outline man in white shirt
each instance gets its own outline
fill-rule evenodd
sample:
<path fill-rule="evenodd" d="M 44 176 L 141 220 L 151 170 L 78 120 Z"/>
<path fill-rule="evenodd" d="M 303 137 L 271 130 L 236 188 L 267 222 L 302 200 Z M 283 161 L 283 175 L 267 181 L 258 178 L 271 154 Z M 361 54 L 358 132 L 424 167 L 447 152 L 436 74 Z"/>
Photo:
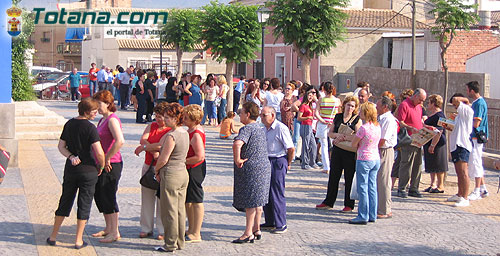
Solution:
<path fill-rule="evenodd" d="M 392 104 L 392 100 L 386 96 L 385 96 L 378 100 L 376 106 L 379 117 L 379 123 L 381 127 L 381 137 L 379 143 L 380 164 L 380 168 L 377 175 L 377 190 L 378 196 L 377 217 L 378 219 L 391 218 L 392 214 L 391 205 L 392 205 L 391 192 L 392 183 L 391 176 L 391 172 L 394 162 L 394 147 L 397 143 L 397 123 L 396 118 L 391 114 Z"/>
<path fill-rule="evenodd" d="M 268 156 L 271 163 L 271 181 L 269 197 L 269 202 L 263 207 L 265 216 L 265 223 L 260 226 L 263 229 L 272 229 L 272 233 L 277 234 L 287 232 L 286 217 L 285 181 L 285 176 L 291 165 L 293 158 L 295 149 L 292 140 L 288 127 L 276 119 L 276 112 L 274 108 L 270 106 L 265 106 L 261 112 L 261 118 L 266 135 L 268 152 Z M 255 232 L 254 235 L 260 235 Z"/>
<path fill-rule="evenodd" d="M 472 131 L 473 119 L 474 111 L 470 106 L 469 100 L 459 93 L 457 93 L 449 100 L 457 110 L 457 115 L 455 119 L 455 125 L 450 135 L 450 148 L 452 160 L 455 166 L 458 180 L 458 193 L 447 199 L 451 202 L 456 202 L 454 206 L 458 207 L 469 206 L 469 202 L 468 198 L 469 188 L 468 163 L 470 154 L 472 150 L 472 144 L 470 140 L 470 135 Z M 445 128 L 450 129 L 445 126 Z"/>

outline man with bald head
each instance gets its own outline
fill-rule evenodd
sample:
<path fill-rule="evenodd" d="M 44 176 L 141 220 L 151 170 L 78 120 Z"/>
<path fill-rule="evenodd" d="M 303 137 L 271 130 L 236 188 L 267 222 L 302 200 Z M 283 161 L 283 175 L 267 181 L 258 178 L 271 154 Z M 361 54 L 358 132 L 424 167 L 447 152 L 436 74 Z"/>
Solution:
<path fill-rule="evenodd" d="M 359 103 L 360 105 L 364 103 L 368 102 L 370 95 L 367 89 L 361 89 L 360 91 L 359 89 L 358 95 Z"/>
<path fill-rule="evenodd" d="M 408 196 L 417 197 L 422 197 L 422 194 L 418 191 L 421 175 L 422 153 L 422 148 L 409 145 L 403 145 L 401 148 L 401 159 L 399 167 L 399 177 L 398 196 L 404 198 Z M 412 96 L 403 101 L 399 106 L 397 112 L 397 118 L 400 123 L 400 127 L 405 128 L 410 136 L 414 133 L 416 133 L 423 127 L 422 112 L 422 104 L 425 100 L 427 96 L 426 91 L 418 87 Z M 410 184 L 408 194 L 406 191 L 409 182 Z"/>
<path fill-rule="evenodd" d="M 268 152 L 268 156 L 271 163 L 271 181 L 268 204 L 264 206 L 265 223 L 261 225 L 261 229 L 272 229 L 272 233 L 279 234 L 287 231 L 286 218 L 285 180 L 285 175 L 290 168 L 293 159 L 295 148 L 288 127 L 276 119 L 276 110 L 270 106 L 265 106 L 261 112 L 261 120 L 265 127 L 264 129 L 266 134 Z M 258 236 L 257 232 L 253 234 Z"/>

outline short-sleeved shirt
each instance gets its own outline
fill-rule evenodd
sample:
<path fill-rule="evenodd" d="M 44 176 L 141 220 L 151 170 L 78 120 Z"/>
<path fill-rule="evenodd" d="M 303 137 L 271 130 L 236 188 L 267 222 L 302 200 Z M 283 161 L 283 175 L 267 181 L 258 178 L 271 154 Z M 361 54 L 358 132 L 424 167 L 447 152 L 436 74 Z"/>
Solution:
<path fill-rule="evenodd" d="M 399 106 L 397 112 L 398 113 L 397 118 L 400 121 L 402 121 L 408 125 L 409 125 L 419 130 L 423 127 L 422 116 L 422 107 L 419 103 L 419 105 L 415 106 L 411 100 L 411 98 L 408 98 L 402 102 Z M 411 135 L 412 133 L 409 129 L 407 134 Z"/>
<path fill-rule="evenodd" d="M 488 114 L 487 116 L 488 111 L 487 104 L 483 97 L 479 97 L 479 98 L 475 100 L 472 104 L 472 108 L 474 112 L 474 120 L 479 120 L 481 121 L 478 127 L 479 128 L 473 128 L 473 131 L 471 135 L 472 138 L 477 138 L 476 133 L 477 132 L 481 131 L 485 133 L 487 137 L 489 136 L 488 129 Z"/>
<path fill-rule="evenodd" d="M 367 122 L 360 127 L 357 132 L 356 136 L 361 139 L 358 145 L 357 156 L 357 160 L 370 161 L 374 161 L 380 159 L 378 148 L 379 141 L 381 136 L 381 129 L 379 125 L 375 125 Z"/>
<path fill-rule="evenodd" d="M 97 72 L 97 81 L 100 82 L 107 82 L 108 78 L 108 74 L 105 69 L 102 69 Z"/>
<path fill-rule="evenodd" d="M 89 71 L 89 80 L 93 81 L 97 81 L 97 74 L 99 70 L 100 69 L 95 68 L 91 68 Z"/>
<path fill-rule="evenodd" d="M 450 135 L 450 153 L 456 150 L 457 146 L 467 149 L 470 153 L 472 150 L 472 144 L 470 140 L 470 135 L 472 131 L 473 124 L 473 120 L 474 112 L 471 107 L 461 102 L 457 109 L 457 115 L 455 119 L 455 125 L 453 130 Z"/>
<path fill-rule="evenodd" d="M 435 127 L 436 128 L 441 131 L 443 131 L 440 138 L 438 144 L 437 142 L 436 147 L 440 147 L 446 144 L 446 131 L 440 126 L 438 124 L 440 118 L 445 118 L 444 112 L 440 111 L 431 116 L 428 117 L 424 122 L 424 124 Z M 432 140 L 427 143 L 429 146 L 432 142 Z"/>
<path fill-rule="evenodd" d="M 80 82 L 82 81 L 81 75 L 77 73 L 76 74 L 70 73 L 69 78 L 70 83 L 70 87 L 74 88 L 78 88 L 80 86 Z"/>
<path fill-rule="evenodd" d="M 119 79 L 121 84 L 128 85 L 131 83 L 130 78 L 131 78 L 131 74 L 130 76 L 127 72 L 123 72 L 118 74 L 118 79 Z"/>
<path fill-rule="evenodd" d="M 396 118 L 394 117 L 390 111 L 387 112 L 379 116 L 379 121 L 381 129 L 381 138 L 379 139 L 385 139 L 385 142 L 382 148 L 391 148 L 397 145 L 397 126 L 398 126 Z"/>
<path fill-rule="evenodd" d="M 81 161 L 81 164 L 88 165 L 95 165 L 95 161 L 92 153 L 91 152 L 91 145 L 96 142 L 101 141 L 96 127 L 86 119 L 77 119 L 73 118 L 66 122 L 63 129 L 60 139 L 66 142 L 67 149 L 75 156 L 78 156 Z"/>
<path fill-rule="evenodd" d="M 206 88 L 206 100 L 209 101 L 215 101 L 216 98 L 219 92 L 219 90 L 218 86 L 211 87 L 207 85 Z"/>
<path fill-rule="evenodd" d="M 150 79 L 146 79 L 144 83 L 144 87 L 146 98 L 149 102 L 151 99 L 148 90 L 152 90 L 151 91 L 154 99 L 155 98 L 156 90 L 156 89 L 154 85 L 152 80 Z"/>
<path fill-rule="evenodd" d="M 164 99 L 166 98 L 165 93 L 166 88 L 168 81 L 168 79 L 162 80 L 164 79 L 160 79 L 157 81 L 158 95 L 158 99 Z"/>
<path fill-rule="evenodd" d="M 340 105 L 341 104 L 339 99 L 335 97 L 331 98 L 330 98 L 325 97 L 320 99 L 319 106 L 320 107 L 319 112 L 321 117 L 328 123 L 332 123 L 335 116 L 338 112 L 338 109 Z"/>
<path fill-rule="evenodd" d="M 313 116 L 313 112 L 311 108 L 308 104 L 302 104 L 299 108 L 299 112 L 303 113 L 302 114 L 302 117 L 308 117 Z M 312 125 L 313 120 L 312 119 L 308 119 L 306 120 L 301 122 L 302 125 Z"/>
<path fill-rule="evenodd" d="M 268 154 L 269 157 L 281 157 L 287 155 L 287 150 L 294 147 L 294 145 L 288 127 L 276 119 L 271 125 L 270 128 L 264 127 L 264 130 L 266 134 Z"/>
<path fill-rule="evenodd" d="M 270 93 L 272 92 L 268 92 L 265 96 L 265 97 L 267 101 L 267 105 L 274 108 L 277 113 L 280 113 L 280 104 L 284 97 L 284 94 L 280 92 L 279 92 L 276 94 Z"/>
<path fill-rule="evenodd" d="M 243 90 L 245 80 L 244 82 L 244 80 L 240 80 L 237 84 L 234 90 L 240 92 L 240 94 Z"/>

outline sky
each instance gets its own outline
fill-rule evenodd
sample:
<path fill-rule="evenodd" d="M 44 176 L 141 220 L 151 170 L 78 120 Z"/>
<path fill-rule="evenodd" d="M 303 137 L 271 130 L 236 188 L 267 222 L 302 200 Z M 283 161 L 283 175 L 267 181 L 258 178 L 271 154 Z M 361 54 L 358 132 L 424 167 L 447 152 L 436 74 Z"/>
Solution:
<path fill-rule="evenodd" d="M 139 8 L 197 8 L 201 7 L 210 3 L 210 0 L 132 0 L 132 7 Z M 48 10 L 53 10 L 57 9 L 57 2 L 65 3 L 72 2 L 77 2 L 80 0 L 21 0 L 20 6 L 25 8 L 31 10 L 36 7 L 44 7 Z M 231 0 L 219 0 L 220 3 L 227 3 Z"/>

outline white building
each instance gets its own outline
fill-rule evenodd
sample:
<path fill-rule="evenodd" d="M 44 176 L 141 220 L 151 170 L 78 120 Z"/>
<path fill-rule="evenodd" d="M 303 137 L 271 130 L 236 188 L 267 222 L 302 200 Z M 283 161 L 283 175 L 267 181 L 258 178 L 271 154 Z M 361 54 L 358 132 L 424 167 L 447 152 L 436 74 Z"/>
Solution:
<path fill-rule="evenodd" d="M 489 98 L 500 99 L 500 74 L 499 70 L 500 64 L 500 45 L 487 51 L 481 53 L 470 58 L 466 62 L 466 72 L 479 73 L 488 73 L 490 76 Z"/>

